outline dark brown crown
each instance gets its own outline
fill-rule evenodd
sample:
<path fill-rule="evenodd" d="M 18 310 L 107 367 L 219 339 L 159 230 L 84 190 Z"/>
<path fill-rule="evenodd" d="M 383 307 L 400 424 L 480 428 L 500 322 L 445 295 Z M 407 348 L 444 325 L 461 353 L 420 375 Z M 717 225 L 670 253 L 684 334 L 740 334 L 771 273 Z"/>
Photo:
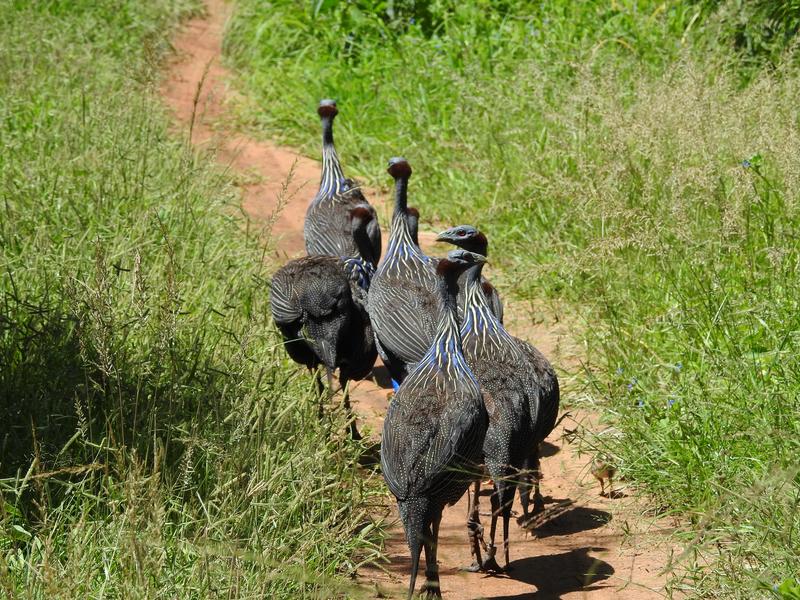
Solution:
<path fill-rule="evenodd" d="M 401 157 L 394 157 L 389 160 L 388 173 L 395 179 L 409 178 L 412 174 L 412 170 L 407 160 Z"/>
<path fill-rule="evenodd" d="M 338 109 L 335 101 L 331 99 L 324 99 L 320 101 L 318 108 L 318 113 L 320 117 L 335 117 L 338 113 Z"/>

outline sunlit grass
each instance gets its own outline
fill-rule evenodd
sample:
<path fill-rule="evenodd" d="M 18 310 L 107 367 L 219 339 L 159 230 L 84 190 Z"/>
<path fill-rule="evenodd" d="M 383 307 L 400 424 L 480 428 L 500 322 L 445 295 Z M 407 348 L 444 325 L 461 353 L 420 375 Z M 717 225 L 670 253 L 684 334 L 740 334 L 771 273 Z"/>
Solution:
<path fill-rule="evenodd" d="M 243 126 L 298 144 L 314 156 L 318 137 L 313 105 L 322 96 L 339 100 L 338 142 L 348 167 L 372 183 L 383 183 L 386 158 L 404 154 L 416 169 L 410 194 L 425 216 L 445 222 L 471 222 L 490 232 L 495 279 L 507 296 L 555 300 L 579 324 L 588 366 L 580 392 L 601 408 L 612 429 L 591 443 L 613 457 L 622 475 L 651 494 L 656 504 L 688 522 L 687 548 L 670 587 L 693 595 L 728 598 L 776 597 L 781 582 L 797 575 L 800 484 L 796 464 L 800 441 L 798 331 L 800 149 L 800 78 L 791 53 L 781 62 L 778 46 L 743 48 L 732 41 L 766 39 L 765 22 L 753 21 L 740 31 L 731 19 L 736 3 L 586 2 L 505 3 L 493 12 L 482 3 L 465 3 L 428 24 L 407 13 L 388 23 L 378 10 L 359 21 L 332 8 L 315 16 L 294 2 L 261 3 L 242 0 L 228 32 L 226 49 L 246 96 L 239 113 Z"/>
<path fill-rule="evenodd" d="M 384 498 L 370 473 L 357 468 L 362 449 L 345 437 L 344 412 L 332 409 L 320 422 L 310 379 L 289 363 L 269 319 L 267 273 L 260 239 L 245 233 L 237 194 L 227 176 L 216 171 L 211 156 L 198 155 L 168 133 L 168 121 L 151 89 L 173 25 L 197 7 L 192 1 L 0 2 L 0 292 L 0 596 L 12 598 L 216 598 L 220 597 L 325 598 L 348 593 L 348 577 L 360 562 L 376 555 L 381 534 L 375 508 Z"/>

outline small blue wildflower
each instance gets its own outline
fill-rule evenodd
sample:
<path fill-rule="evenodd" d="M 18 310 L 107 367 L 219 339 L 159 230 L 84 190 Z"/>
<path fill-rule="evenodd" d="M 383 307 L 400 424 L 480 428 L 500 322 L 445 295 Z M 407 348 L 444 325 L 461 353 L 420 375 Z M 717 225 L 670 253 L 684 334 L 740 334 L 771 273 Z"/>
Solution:
<path fill-rule="evenodd" d="M 741 163 L 741 165 L 745 168 L 750 168 L 752 165 L 751 161 L 747 159 L 744 159 Z"/>
<path fill-rule="evenodd" d="M 772 585 L 772 589 L 774 592 L 778 592 L 779 591 L 779 587 L 777 583 L 776 583 Z"/>
<path fill-rule="evenodd" d="M 409 18 L 409 24 L 413 25 L 414 23 L 415 25 L 415 19 L 416 18 L 413 17 Z"/>
<path fill-rule="evenodd" d="M 633 385 L 634 384 L 631 383 L 627 384 L 627 389 L 629 392 L 632 391 L 633 387 Z"/>
<path fill-rule="evenodd" d="M 668 400 L 667 404 L 668 408 L 670 408 L 678 401 L 677 398 L 674 397 L 670 397 Z"/>
<path fill-rule="evenodd" d="M 641 399 L 639 399 L 637 403 L 637 405 L 639 408 L 643 408 L 644 406 L 644 401 Z"/>
<path fill-rule="evenodd" d="M 681 372 L 683 367 L 682 362 L 681 363 L 680 361 L 675 364 L 674 368 L 676 372 Z"/>
<path fill-rule="evenodd" d="M 618 367 L 616 370 L 616 374 L 618 375 L 622 375 L 624 371 L 623 367 Z"/>

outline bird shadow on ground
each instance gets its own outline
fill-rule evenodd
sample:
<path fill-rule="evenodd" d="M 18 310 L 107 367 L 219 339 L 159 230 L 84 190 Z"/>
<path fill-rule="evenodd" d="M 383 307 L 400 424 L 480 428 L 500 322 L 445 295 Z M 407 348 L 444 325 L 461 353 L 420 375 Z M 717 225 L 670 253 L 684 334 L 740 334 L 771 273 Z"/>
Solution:
<path fill-rule="evenodd" d="M 569 535 L 601 527 L 611 521 L 612 517 L 611 513 L 601 510 L 587 507 L 575 506 L 571 500 L 557 500 L 543 512 L 533 517 L 524 525 L 525 529 L 533 533 L 536 537 L 541 538 L 564 535 Z"/>
<path fill-rule="evenodd" d="M 487 596 L 493 600 L 520 600 L 524 599 L 557 600 L 567 593 L 578 591 L 590 591 L 604 586 L 597 586 L 615 573 L 614 568 L 608 563 L 590 555 L 590 552 L 604 551 L 604 548 L 586 547 L 559 554 L 524 558 L 510 563 L 511 569 L 507 576 L 512 579 L 534 586 L 537 590 L 509 596 Z"/>
<path fill-rule="evenodd" d="M 560 452 L 561 448 L 551 443 L 545 441 L 541 444 L 540 449 L 540 457 L 544 458 L 553 456 Z"/>

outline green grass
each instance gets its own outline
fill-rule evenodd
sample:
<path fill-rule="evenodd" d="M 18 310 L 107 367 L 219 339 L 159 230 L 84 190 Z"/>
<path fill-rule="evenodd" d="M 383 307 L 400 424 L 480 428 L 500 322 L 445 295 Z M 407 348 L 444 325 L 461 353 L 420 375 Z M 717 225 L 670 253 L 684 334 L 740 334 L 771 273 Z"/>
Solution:
<path fill-rule="evenodd" d="M 613 458 L 622 474 L 648 492 L 662 511 L 675 513 L 687 523 L 686 548 L 669 585 L 694 596 L 728 598 L 790 597 L 800 558 L 800 480 L 796 458 L 800 449 L 799 291 L 800 154 L 800 77 L 795 54 L 796 3 L 678 2 L 398 2 L 393 16 L 383 4 L 240 0 L 227 36 L 226 51 L 246 97 L 238 111 L 242 125 L 318 153 L 317 100 L 332 96 L 340 102 L 337 140 L 346 168 L 371 183 L 386 184 L 385 164 L 390 155 L 405 154 L 416 171 L 409 194 L 424 216 L 443 223 L 471 221 L 490 233 L 497 274 L 506 295 L 556 301 L 578 327 L 588 367 L 569 401 L 584 398 L 601 409 L 611 429 L 586 443 Z"/>
<path fill-rule="evenodd" d="M 381 529 L 370 513 L 383 494 L 372 477 L 356 468 L 362 449 L 347 439 L 341 409 L 319 421 L 310 379 L 288 362 L 270 322 L 264 256 L 258 229 L 244 222 L 232 180 L 214 169 L 213 157 L 196 154 L 172 134 L 152 85 L 174 24 L 197 9 L 195 0 L 0 1 L 0 424 L 0 596 L 16 598 L 101 598 L 332 597 L 349 593 L 347 577 L 358 563 L 376 555 Z"/>

